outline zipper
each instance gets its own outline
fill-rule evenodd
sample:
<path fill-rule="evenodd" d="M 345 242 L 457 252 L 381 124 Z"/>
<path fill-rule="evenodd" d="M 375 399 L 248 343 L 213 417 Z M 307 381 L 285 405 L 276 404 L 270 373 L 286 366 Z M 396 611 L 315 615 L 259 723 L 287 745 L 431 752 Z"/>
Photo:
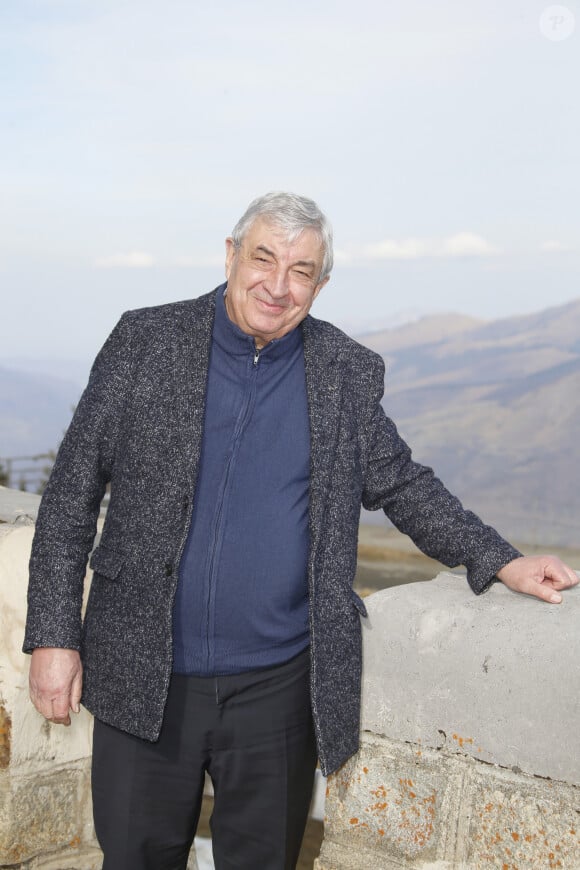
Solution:
<path fill-rule="evenodd" d="M 233 471 L 237 457 L 240 443 L 253 411 L 260 350 L 254 349 L 246 391 L 245 398 L 239 413 L 232 437 L 232 445 L 222 479 L 219 500 L 216 507 L 215 519 L 211 541 L 207 576 L 208 580 L 207 593 L 206 628 L 206 665 L 209 673 L 212 669 L 213 661 L 211 638 L 211 625 L 216 587 L 217 572 L 219 561 L 218 557 L 223 536 L 223 526 L 224 506 L 229 490 Z"/>

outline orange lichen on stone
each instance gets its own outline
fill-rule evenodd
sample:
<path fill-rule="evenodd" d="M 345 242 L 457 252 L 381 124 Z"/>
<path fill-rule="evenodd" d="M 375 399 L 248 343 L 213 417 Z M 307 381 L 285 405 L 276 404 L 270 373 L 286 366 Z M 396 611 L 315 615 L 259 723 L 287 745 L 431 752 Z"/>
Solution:
<path fill-rule="evenodd" d="M 514 842 L 518 842 L 520 838 L 518 833 L 516 832 L 512 832 L 511 835 Z"/>
<path fill-rule="evenodd" d="M 359 823 L 359 819 L 356 817 L 354 817 L 350 819 L 350 824 L 352 825 L 356 825 Z"/>
<path fill-rule="evenodd" d="M 398 827 L 400 831 L 404 833 L 406 838 L 410 839 L 418 849 L 424 848 L 432 837 L 435 812 L 436 797 L 435 793 L 422 798 L 418 797 L 416 793 L 412 791 L 413 781 L 409 779 L 400 779 L 401 790 L 400 795 L 395 801 L 396 805 L 400 807 L 400 821 Z M 404 805 L 411 801 L 410 805 Z"/>
<path fill-rule="evenodd" d="M 368 769 L 365 765 L 363 768 L 363 772 L 366 774 L 368 774 Z"/>
<path fill-rule="evenodd" d="M 426 845 L 432 835 L 433 829 L 431 824 L 427 824 L 424 828 L 416 831 L 413 838 L 415 843 L 422 848 Z"/>
<path fill-rule="evenodd" d="M 473 738 L 464 738 L 455 733 L 452 736 L 453 740 L 455 740 L 462 749 L 465 744 L 473 745 L 474 741 Z"/>
<path fill-rule="evenodd" d="M 385 835 L 384 829 L 380 828 L 378 829 L 378 833 L 381 837 Z"/>
<path fill-rule="evenodd" d="M 77 835 L 69 842 L 69 846 L 73 848 L 77 848 L 80 845 L 81 841 L 79 836 Z"/>
<path fill-rule="evenodd" d="M 3 705 L 0 705 L 0 769 L 4 769 L 8 767 L 10 762 L 11 748 L 11 731 L 12 725 L 11 718 Z"/>

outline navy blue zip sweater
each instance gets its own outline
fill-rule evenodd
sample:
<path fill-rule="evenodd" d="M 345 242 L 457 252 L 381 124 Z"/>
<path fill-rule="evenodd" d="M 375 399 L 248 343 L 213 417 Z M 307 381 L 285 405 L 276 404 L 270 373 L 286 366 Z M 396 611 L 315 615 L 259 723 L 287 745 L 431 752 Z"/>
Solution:
<path fill-rule="evenodd" d="M 304 649 L 309 643 L 307 567 L 308 552 L 309 428 L 301 328 L 296 329 L 256 352 L 254 340 L 229 320 L 222 287 L 218 293 L 210 359 L 202 452 L 189 533 L 181 562 L 173 618 L 174 672 L 204 676 L 237 673 L 283 663 Z"/>

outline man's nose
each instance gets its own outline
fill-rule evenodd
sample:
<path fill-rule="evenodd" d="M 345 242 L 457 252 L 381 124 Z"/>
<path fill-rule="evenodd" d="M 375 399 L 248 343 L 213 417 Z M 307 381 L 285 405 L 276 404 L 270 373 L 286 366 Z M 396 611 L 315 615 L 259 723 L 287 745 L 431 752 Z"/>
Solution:
<path fill-rule="evenodd" d="M 278 268 L 268 276 L 268 280 L 265 283 L 266 288 L 273 298 L 282 298 L 287 295 L 288 289 L 288 284 L 286 272 L 282 268 Z"/>

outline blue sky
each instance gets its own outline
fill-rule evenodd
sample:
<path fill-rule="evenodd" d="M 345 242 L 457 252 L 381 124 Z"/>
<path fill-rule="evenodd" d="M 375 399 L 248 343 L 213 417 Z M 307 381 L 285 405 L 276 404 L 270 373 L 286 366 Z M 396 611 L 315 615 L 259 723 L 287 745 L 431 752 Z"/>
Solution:
<path fill-rule="evenodd" d="M 580 295 L 580 174 L 577 155 L 580 138 L 580 1 L 566 3 L 564 27 L 575 18 L 577 28 L 562 40 L 546 35 L 545 3 L 532 0 L 475 0 L 468 2 L 297 0 L 285 6 L 262 2 L 170 0 L 4 0 L 0 5 L 0 110 L 1 134 L 0 280 L 2 296 L 2 358 L 17 356 L 92 357 L 124 309 L 199 295 L 222 281 L 224 239 L 251 198 L 270 189 L 288 189 L 314 197 L 335 224 L 336 270 L 312 312 L 355 331 L 392 322 L 400 312 L 460 311 L 487 319 L 558 305 Z"/>

